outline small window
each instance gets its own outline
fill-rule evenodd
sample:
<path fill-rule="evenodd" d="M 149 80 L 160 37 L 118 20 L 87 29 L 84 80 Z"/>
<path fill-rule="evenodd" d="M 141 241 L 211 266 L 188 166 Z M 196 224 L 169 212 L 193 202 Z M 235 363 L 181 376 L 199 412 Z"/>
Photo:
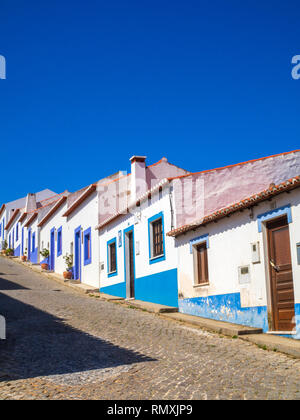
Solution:
<path fill-rule="evenodd" d="M 152 223 L 153 236 L 153 240 L 152 247 L 153 245 L 152 252 L 152 256 L 155 257 L 160 256 L 164 254 L 163 233 L 162 218 L 161 218 Z"/>
<path fill-rule="evenodd" d="M 16 241 L 18 241 L 19 237 L 19 225 L 17 222 L 16 229 Z"/>
<path fill-rule="evenodd" d="M 108 242 L 108 274 L 111 275 L 116 275 L 117 271 L 117 259 L 116 248 L 117 250 L 116 243 L 116 239 L 114 239 Z"/>
<path fill-rule="evenodd" d="M 84 265 L 87 265 L 91 263 L 91 227 L 84 232 Z"/>
<path fill-rule="evenodd" d="M 62 254 L 62 227 L 60 227 L 57 231 L 57 256 L 63 255 Z"/>
<path fill-rule="evenodd" d="M 196 259 L 195 264 L 195 285 L 200 285 L 209 283 L 208 267 L 207 248 L 207 243 L 205 242 L 198 245 L 195 245 L 194 250 L 195 248 L 195 254 L 194 254 Z"/>
<path fill-rule="evenodd" d="M 149 219 L 149 242 L 150 260 L 150 264 L 161 261 L 165 259 L 165 253 L 164 232 L 163 213 L 161 213 Z"/>

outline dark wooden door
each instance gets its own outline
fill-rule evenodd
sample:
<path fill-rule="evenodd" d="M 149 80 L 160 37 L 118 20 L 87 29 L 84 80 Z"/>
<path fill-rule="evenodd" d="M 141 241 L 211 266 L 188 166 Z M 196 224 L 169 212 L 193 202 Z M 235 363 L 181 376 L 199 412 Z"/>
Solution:
<path fill-rule="evenodd" d="M 273 317 L 273 329 L 276 331 L 290 331 L 294 329 L 295 325 L 294 292 L 292 268 L 290 244 L 289 226 L 286 217 L 268 223 L 267 226 L 268 232 L 270 277 L 271 281 L 271 293 Z"/>
<path fill-rule="evenodd" d="M 134 298 L 135 295 L 134 290 L 134 258 L 133 239 L 133 232 L 129 232 L 128 236 L 129 246 L 129 264 L 130 284 L 130 297 L 133 298 Z"/>
<path fill-rule="evenodd" d="M 197 251 L 197 280 L 198 284 L 207 283 L 209 282 L 208 271 L 208 267 L 207 248 L 206 243 L 200 245 L 198 245 L 196 249 Z"/>

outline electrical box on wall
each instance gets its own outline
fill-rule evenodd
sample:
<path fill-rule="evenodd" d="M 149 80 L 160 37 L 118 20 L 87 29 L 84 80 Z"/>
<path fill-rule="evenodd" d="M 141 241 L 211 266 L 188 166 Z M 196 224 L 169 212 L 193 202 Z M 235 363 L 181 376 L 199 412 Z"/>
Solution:
<path fill-rule="evenodd" d="M 296 245 L 297 249 L 297 260 L 299 266 L 300 264 L 300 243 L 299 243 Z"/>
<path fill-rule="evenodd" d="M 239 282 L 239 284 L 245 284 L 250 283 L 250 266 L 242 266 L 238 268 Z"/>
<path fill-rule="evenodd" d="M 258 242 L 254 242 L 256 243 L 251 243 L 252 261 L 253 264 L 256 264 L 261 262 L 260 253 L 260 243 Z"/>

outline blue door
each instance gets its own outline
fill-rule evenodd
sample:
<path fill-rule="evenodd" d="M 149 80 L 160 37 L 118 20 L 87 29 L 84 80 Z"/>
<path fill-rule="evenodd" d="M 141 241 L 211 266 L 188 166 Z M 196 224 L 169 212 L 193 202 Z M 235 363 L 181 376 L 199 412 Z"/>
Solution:
<path fill-rule="evenodd" d="M 22 237 L 21 250 L 21 254 L 23 257 L 24 253 L 24 226 L 22 229 Z"/>
<path fill-rule="evenodd" d="M 28 259 L 30 262 L 31 258 L 31 229 L 29 229 L 28 232 L 28 246 L 27 244 L 28 250 L 27 248 L 28 255 Z"/>
<path fill-rule="evenodd" d="M 75 255 L 74 256 L 74 279 L 77 280 L 81 280 L 81 227 L 78 227 L 75 231 L 74 250 Z"/>
<path fill-rule="evenodd" d="M 55 269 L 55 229 L 53 228 L 50 233 L 50 269 L 52 271 L 56 270 Z"/>

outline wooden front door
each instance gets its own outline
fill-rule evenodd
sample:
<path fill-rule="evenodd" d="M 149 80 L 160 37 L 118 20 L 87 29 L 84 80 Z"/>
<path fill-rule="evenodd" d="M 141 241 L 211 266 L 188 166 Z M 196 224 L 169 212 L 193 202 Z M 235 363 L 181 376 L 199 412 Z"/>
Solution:
<path fill-rule="evenodd" d="M 294 291 L 293 280 L 291 256 L 289 228 L 288 222 L 286 217 L 269 222 L 267 225 L 268 234 L 269 256 L 270 277 L 271 285 L 271 294 L 273 318 L 273 330 L 278 331 L 292 331 L 295 327 Z"/>

